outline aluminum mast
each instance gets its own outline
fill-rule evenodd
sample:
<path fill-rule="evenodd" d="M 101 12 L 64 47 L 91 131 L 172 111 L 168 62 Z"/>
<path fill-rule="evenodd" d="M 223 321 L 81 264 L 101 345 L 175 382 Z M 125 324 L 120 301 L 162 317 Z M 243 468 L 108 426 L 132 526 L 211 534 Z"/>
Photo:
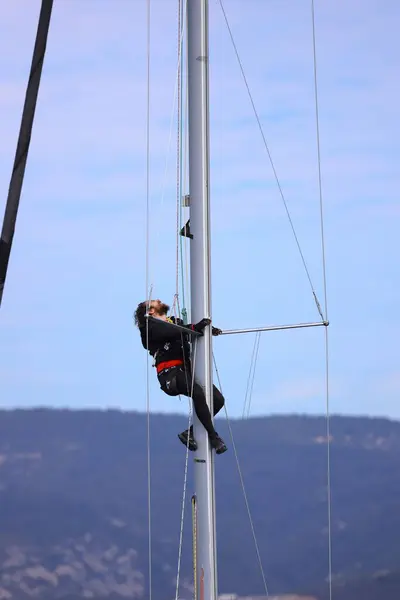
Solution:
<path fill-rule="evenodd" d="M 210 248 L 209 147 L 208 47 L 208 0 L 188 0 L 187 7 L 188 60 L 189 164 L 190 230 L 192 235 L 190 259 L 191 275 L 191 322 L 197 322 L 206 317 L 211 317 L 211 271 Z M 197 577 L 196 588 L 199 593 L 199 600 L 217 600 L 216 537 L 215 524 L 214 471 L 214 453 L 210 447 L 207 432 L 194 414 L 194 432 L 198 445 L 194 460 L 195 470 L 197 525 L 196 571 Z M 211 326 L 207 326 L 204 331 L 204 336 L 196 339 L 197 345 L 194 365 L 196 379 L 204 387 L 208 406 L 212 409 L 212 345 Z"/>

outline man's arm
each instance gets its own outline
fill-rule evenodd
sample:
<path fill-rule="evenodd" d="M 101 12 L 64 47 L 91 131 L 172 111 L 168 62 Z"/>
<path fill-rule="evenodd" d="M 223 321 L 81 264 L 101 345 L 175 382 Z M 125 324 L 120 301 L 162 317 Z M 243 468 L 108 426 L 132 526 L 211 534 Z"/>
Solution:
<path fill-rule="evenodd" d="M 201 321 L 196 325 L 189 324 L 187 327 L 198 331 L 202 331 L 206 325 L 210 324 L 212 320 L 208 319 L 204 319 Z M 179 318 L 175 318 L 173 315 L 171 318 L 172 322 L 178 325 L 184 326 L 183 320 Z M 222 330 L 213 326 L 212 327 L 212 334 L 213 336 L 217 336 L 222 334 Z"/>
<path fill-rule="evenodd" d="M 183 325 L 183 323 L 175 324 L 154 317 L 148 316 L 148 328 L 149 336 L 153 342 L 160 343 L 180 339 L 182 335 L 192 334 L 193 335 L 202 335 L 202 332 L 205 326 L 211 322 L 209 319 L 202 319 L 199 323 L 195 324 Z"/>

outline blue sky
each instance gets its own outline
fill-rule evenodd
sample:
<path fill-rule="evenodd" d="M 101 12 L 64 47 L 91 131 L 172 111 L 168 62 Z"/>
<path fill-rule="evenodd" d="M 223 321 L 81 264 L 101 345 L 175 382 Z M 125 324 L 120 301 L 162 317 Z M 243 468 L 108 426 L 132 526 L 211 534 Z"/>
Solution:
<path fill-rule="evenodd" d="M 145 409 L 146 358 L 131 318 L 145 292 L 146 38 L 146 2 L 137 0 L 56 1 L 17 226 L 0 317 L 1 407 L 40 405 Z M 400 416 L 399 318 L 399 127 L 398 108 L 400 104 L 398 32 L 400 10 L 395 2 L 340 0 L 334 3 L 316 2 L 320 116 L 330 328 L 331 410 L 336 413 Z M 318 315 L 247 95 L 218 2 L 210 2 L 211 69 L 212 265 L 214 323 L 225 329 L 318 320 Z M 319 297 L 323 301 L 319 216 L 310 2 L 290 0 L 262 2 L 225 0 L 225 7 L 291 214 Z M 177 51 L 177 12 L 175 0 L 152 0 L 151 149 L 151 276 L 155 295 L 171 303 L 175 292 L 176 134 L 174 126 L 166 180 L 163 185 L 173 104 Z M 324 333 L 319 329 L 275 332 L 262 335 L 251 409 L 252 415 L 283 412 L 324 413 Z M 0 191 L 4 207 L 15 150 L 38 16 L 39 1 L 18 0 L 0 5 Z M 254 335 L 215 339 L 214 348 L 230 415 L 239 416 L 242 412 Z M 187 403 L 162 395 L 151 372 L 151 407 L 158 411 L 187 411 Z"/>

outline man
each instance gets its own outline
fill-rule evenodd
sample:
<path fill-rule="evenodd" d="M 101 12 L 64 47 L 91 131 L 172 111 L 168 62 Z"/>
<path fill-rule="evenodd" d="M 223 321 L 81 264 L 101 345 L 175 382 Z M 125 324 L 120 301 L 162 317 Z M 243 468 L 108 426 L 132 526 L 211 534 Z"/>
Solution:
<path fill-rule="evenodd" d="M 197 416 L 207 431 L 211 445 L 217 454 L 221 454 L 227 450 L 225 443 L 218 435 L 214 428 L 203 388 L 192 378 L 192 369 L 190 357 L 189 335 L 169 323 L 183 326 L 202 334 L 204 328 L 212 322 L 208 319 L 203 319 L 195 325 L 183 325 L 182 321 L 173 317 L 166 317 L 170 307 L 159 300 L 149 302 L 143 302 L 139 304 L 135 313 L 135 322 L 139 329 L 143 346 L 155 360 L 154 365 L 157 370 L 157 374 L 161 389 L 170 396 L 184 395 L 192 398 L 193 403 Z M 189 429 L 179 434 L 177 438 L 192 451 L 197 450 L 197 443 L 193 435 L 193 425 Z M 224 405 L 224 397 L 214 384 L 213 389 L 213 414 L 216 415 Z M 212 326 L 212 335 L 219 335 L 222 331 Z M 154 318 L 147 319 L 146 314 Z"/>

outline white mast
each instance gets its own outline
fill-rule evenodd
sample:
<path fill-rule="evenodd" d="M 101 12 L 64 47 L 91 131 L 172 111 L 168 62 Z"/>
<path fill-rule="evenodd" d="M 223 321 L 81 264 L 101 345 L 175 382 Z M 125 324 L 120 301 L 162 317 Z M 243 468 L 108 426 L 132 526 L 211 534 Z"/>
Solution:
<path fill-rule="evenodd" d="M 197 322 L 206 317 L 211 318 L 210 212 L 209 183 L 209 109 L 208 86 L 208 0 L 188 0 L 187 7 L 188 62 L 189 160 L 190 231 L 193 236 L 191 243 L 191 322 Z M 195 475 L 197 522 L 196 585 L 199 595 L 198 600 L 217 600 L 216 538 L 215 527 L 214 468 L 214 453 L 210 447 L 207 433 L 194 414 L 194 434 L 198 444 L 198 449 L 195 455 Z M 212 412 L 212 345 L 211 326 L 204 329 L 204 337 L 194 339 L 197 346 L 194 364 L 196 380 L 204 386 L 208 405 Z"/>

